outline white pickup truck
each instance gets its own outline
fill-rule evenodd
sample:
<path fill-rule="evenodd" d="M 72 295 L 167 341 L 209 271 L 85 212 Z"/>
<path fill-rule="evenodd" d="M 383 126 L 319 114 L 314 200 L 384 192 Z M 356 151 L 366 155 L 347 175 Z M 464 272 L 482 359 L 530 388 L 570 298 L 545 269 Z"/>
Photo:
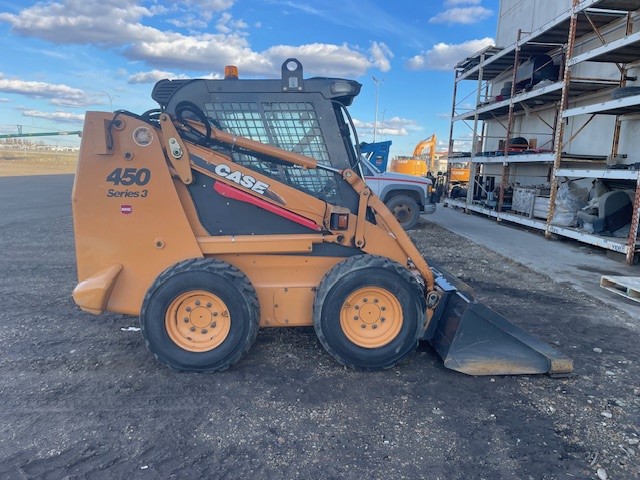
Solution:
<path fill-rule="evenodd" d="M 411 229 L 418 223 L 421 212 L 427 214 L 434 213 L 436 209 L 435 196 L 431 179 L 397 173 L 381 171 L 363 156 L 360 164 L 362 168 L 365 180 L 372 190 L 387 206 L 394 214 L 398 221 L 405 230 Z"/>

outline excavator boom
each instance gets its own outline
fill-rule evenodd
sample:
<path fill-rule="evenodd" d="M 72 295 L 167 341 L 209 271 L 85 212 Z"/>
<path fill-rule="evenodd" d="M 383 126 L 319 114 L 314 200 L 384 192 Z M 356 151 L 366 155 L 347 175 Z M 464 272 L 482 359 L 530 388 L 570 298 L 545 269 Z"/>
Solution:
<path fill-rule="evenodd" d="M 429 137 L 419 142 L 414 149 L 412 157 L 408 158 L 404 157 L 399 157 L 394 159 L 391 164 L 391 171 L 401 173 L 417 176 L 427 177 L 430 172 L 432 175 L 435 170 L 435 162 L 436 154 L 435 152 L 437 140 L 435 133 Z M 428 161 L 422 158 L 421 156 L 426 148 L 429 148 Z"/>

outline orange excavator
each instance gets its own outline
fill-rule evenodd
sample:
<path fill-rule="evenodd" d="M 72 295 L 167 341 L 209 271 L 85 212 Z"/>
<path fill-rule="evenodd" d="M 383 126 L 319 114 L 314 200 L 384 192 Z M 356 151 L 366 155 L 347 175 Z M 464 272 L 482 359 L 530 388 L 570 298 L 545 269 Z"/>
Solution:
<path fill-rule="evenodd" d="M 428 172 L 434 172 L 435 168 L 435 151 L 437 139 L 435 133 L 429 137 L 419 142 L 414 149 L 412 157 L 399 157 L 392 160 L 391 165 L 391 171 L 401 173 L 417 176 L 426 177 Z M 422 153 L 428 148 L 429 149 L 428 158 L 428 164 L 425 159 L 421 158 Z"/>

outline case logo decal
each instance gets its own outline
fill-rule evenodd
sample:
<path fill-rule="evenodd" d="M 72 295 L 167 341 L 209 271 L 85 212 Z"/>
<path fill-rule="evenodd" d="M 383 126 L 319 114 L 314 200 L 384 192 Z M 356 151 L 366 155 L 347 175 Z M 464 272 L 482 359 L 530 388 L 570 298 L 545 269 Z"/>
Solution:
<path fill-rule="evenodd" d="M 235 182 L 237 184 L 250 189 L 264 196 L 270 185 L 258 180 L 251 176 L 238 171 L 233 171 L 227 164 L 219 164 L 215 166 L 214 172 L 219 176 Z"/>

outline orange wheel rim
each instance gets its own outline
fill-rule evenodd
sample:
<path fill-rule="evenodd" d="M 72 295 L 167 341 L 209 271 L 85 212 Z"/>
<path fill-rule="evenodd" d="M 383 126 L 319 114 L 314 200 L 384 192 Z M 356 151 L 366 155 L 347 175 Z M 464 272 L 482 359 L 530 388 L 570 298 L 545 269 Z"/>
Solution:
<path fill-rule="evenodd" d="M 202 352 L 214 349 L 220 345 L 228 336 L 231 325 L 231 319 L 227 306 L 218 296 L 206 291 L 189 291 L 178 296 L 170 304 L 165 316 L 165 326 L 170 339 L 178 346 L 183 349 L 194 352 Z"/>
<path fill-rule="evenodd" d="M 355 291 L 348 296 L 343 304 L 340 315 L 340 322 L 342 330 L 348 339 L 353 343 L 364 348 L 378 348 L 386 345 L 396 338 L 403 325 L 403 313 L 400 303 L 395 296 L 385 289 L 376 287 L 365 287 Z"/>

